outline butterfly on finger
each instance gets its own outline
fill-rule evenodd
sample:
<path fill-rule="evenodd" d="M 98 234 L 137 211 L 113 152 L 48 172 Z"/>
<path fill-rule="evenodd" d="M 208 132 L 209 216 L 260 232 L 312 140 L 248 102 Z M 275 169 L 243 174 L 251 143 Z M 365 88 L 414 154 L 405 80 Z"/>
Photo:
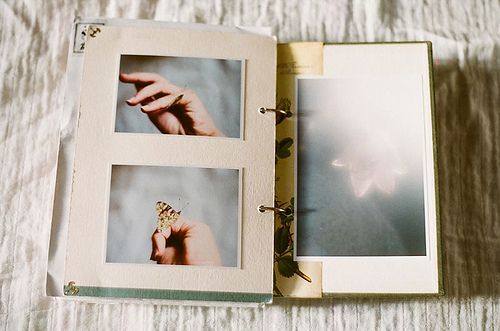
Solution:
<path fill-rule="evenodd" d="M 182 210 L 176 211 L 173 207 L 166 203 L 162 201 L 158 201 L 155 206 L 157 214 L 157 228 L 158 232 L 164 232 L 168 230 L 171 226 L 175 224 L 180 216 Z"/>

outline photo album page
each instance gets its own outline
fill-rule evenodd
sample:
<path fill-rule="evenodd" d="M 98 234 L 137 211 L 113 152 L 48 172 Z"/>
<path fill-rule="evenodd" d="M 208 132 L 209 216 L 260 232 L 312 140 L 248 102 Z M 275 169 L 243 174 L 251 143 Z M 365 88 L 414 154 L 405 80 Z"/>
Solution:
<path fill-rule="evenodd" d="M 420 294 L 441 294 L 439 223 L 435 159 L 431 44 L 424 42 L 329 44 L 306 42 L 278 45 L 277 107 L 293 112 L 294 116 L 277 124 L 276 160 L 277 204 L 285 211 L 275 219 L 275 295 L 294 297 L 319 297 L 331 295 Z"/>
<path fill-rule="evenodd" d="M 97 25 L 87 28 L 75 153 L 64 280 L 66 294 L 79 296 L 253 302 L 269 302 L 272 298 L 273 274 L 273 215 L 259 211 L 259 205 L 274 206 L 274 166 L 275 114 L 258 112 L 260 107 L 273 107 L 275 103 L 276 42 L 273 38 L 245 32 L 214 32 L 169 28 L 134 28 Z"/>

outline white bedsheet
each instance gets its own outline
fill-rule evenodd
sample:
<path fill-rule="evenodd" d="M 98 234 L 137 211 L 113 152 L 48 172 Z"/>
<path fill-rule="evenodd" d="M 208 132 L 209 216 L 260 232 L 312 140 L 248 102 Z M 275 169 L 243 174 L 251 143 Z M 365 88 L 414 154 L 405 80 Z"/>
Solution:
<path fill-rule="evenodd" d="M 334 327 L 345 329 L 500 329 L 500 324 L 500 76 L 500 3 L 494 0 L 420 1 L 337 1 L 333 4 L 295 0 L 265 1 L 206 1 L 202 3 L 179 1 L 32 1 L 2 0 L 0 5 L 0 325 L 4 330 L 85 329 L 154 329 L 166 327 L 176 329 L 325 329 Z M 279 299 L 269 306 L 257 308 L 238 308 L 98 303 L 84 303 L 44 297 L 45 267 L 50 229 L 58 138 L 58 123 L 63 110 L 64 80 L 69 33 L 74 15 L 85 17 L 105 16 L 235 25 L 272 25 L 280 41 L 321 40 L 332 42 L 362 41 L 431 40 L 434 44 L 436 106 L 440 191 L 446 296 L 439 299 L 346 299 L 300 300 Z"/>

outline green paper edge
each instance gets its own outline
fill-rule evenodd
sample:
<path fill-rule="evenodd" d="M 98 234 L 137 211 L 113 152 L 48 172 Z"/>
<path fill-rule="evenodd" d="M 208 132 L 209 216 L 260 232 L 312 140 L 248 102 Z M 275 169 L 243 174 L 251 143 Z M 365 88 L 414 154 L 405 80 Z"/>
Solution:
<path fill-rule="evenodd" d="M 231 292 L 190 291 L 174 290 L 147 289 L 133 288 L 99 287 L 79 286 L 75 284 L 79 291 L 74 295 L 65 295 L 69 297 L 91 297 L 126 298 L 155 299 L 205 301 L 217 301 L 238 302 L 261 303 L 272 303 L 272 293 L 253 293 Z M 64 290 L 68 287 L 64 285 Z"/>
<path fill-rule="evenodd" d="M 442 242 L 441 219 L 439 185 L 439 172 L 438 157 L 437 159 L 438 152 L 437 148 L 438 144 L 438 138 L 436 126 L 437 126 L 436 120 L 435 103 L 434 78 L 432 41 L 425 41 L 428 49 L 428 56 L 430 92 L 432 131 L 434 162 L 434 177 L 435 191 L 436 213 L 436 229 L 437 251 L 438 277 L 438 291 L 437 295 L 441 296 L 445 295 L 443 256 L 444 252 Z"/>

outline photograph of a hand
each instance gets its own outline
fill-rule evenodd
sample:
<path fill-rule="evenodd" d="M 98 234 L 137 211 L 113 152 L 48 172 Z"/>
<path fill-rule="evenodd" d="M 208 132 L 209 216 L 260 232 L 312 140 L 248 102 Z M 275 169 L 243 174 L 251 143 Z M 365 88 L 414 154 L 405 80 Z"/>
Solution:
<path fill-rule="evenodd" d="M 152 244 L 152 250 L 150 259 L 160 264 L 211 266 L 221 266 L 222 264 L 216 241 L 209 226 L 203 223 L 195 222 L 180 216 L 175 224 L 171 226 L 162 233 L 157 230 L 153 233 L 151 238 Z"/>
<path fill-rule="evenodd" d="M 147 72 L 135 72 L 131 73 L 121 73 L 119 77 L 120 82 L 134 84 L 137 92 L 126 101 L 129 106 L 134 106 L 141 105 L 141 111 L 146 114 L 159 131 L 165 134 L 191 135 L 221 137 L 225 136 L 216 126 L 213 120 L 202 102 L 194 91 L 190 89 L 180 87 L 175 85 L 165 78 L 155 73 Z"/>
<path fill-rule="evenodd" d="M 120 263 L 194 265 L 237 267 L 239 259 L 239 203 L 240 175 L 237 169 L 185 166 L 181 156 L 171 160 L 179 165 L 155 164 L 117 164 L 112 166 L 106 259 L 110 263 Z M 183 140 L 222 140 L 242 138 L 244 113 L 244 64 L 243 60 L 173 56 L 122 54 L 119 59 L 119 70 L 115 77 L 116 85 L 114 124 L 114 131 L 133 140 L 146 137 L 166 143 L 175 140 L 174 136 L 183 136 Z M 184 209 L 168 211 L 164 202 L 160 206 L 161 218 L 158 212 L 158 203 L 162 201 L 175 202 L 180 197 L 187 201 L 196 201 L 182 217 L 173 217 L 171 213 L 179 213 Z M 166 156 L 173 152 L 174 144 L 160 148 L 156 145 L 145 144 L 142 148 Z M 200 151 L 200 161 L 211 155 Z M 155 208 L 157 213 L 157 226 L 153 227 Z M 182 148 L 182 153 L 193 154 L 191 150 Z"/>
<path fill-rule="evenodd" d="M 239 256 L 240 174 L 240 169 L 229 169 L 140 165 L 112 165 L 111 176 L 108 229 L 107 234 L 106 262 L 113 263 L 159 264 L 238 267 Z"/>

